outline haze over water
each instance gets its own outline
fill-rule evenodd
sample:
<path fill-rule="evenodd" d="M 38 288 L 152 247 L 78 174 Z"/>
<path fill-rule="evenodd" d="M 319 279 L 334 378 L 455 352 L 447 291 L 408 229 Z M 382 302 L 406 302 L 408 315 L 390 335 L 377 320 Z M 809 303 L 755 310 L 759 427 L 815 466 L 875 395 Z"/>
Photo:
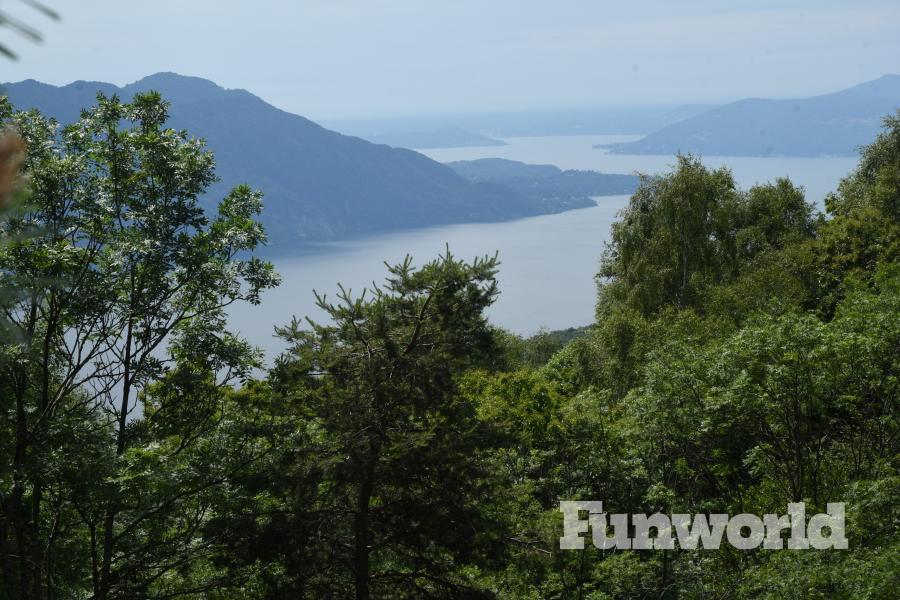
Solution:
<path fill-rule="evenodd" d="M 283 278 L 282 286 L 265 294 L 261 306 L 238 305 L 232 312 L 231 325 L 254 344 L 264 348 L 269 360 L 285 346 L 272 335 L 274 326 L 287 324 L 293 316 L 323 318 L 314 301 L 313 288 L 333 299 L 339 282 L 357 292 L 383 280 L 386 272 L 383 262 L 397 263 L 410 253 L 418 266 L 442 253 L 448 244 L 454 255 L 467 259 L 499 252 L 501 263 L 499 275 L 500 297 L 488 313 L 494 323 L 523 335 L 531 335 L 540 328 L 560 329 L 588 324 L 593 320 L 595 297 L 594 276 L 609 228 L 619 210 L 627 204 L 628 196 L 598 197 L 596 207 L 500 223 L 463 224 L 391 233 L 318 244 L 293 257 L 275 260 L 276 268 Z M 635 139 L 640 136 L 560 136 L 507 139 L 509 146 L 439 149 L 422 152 L 441 162 L 497 157 L 539 164 L 553 164 L 564 169 L 588 169 L 611 173 L 657 173 L 667 171 L 675 161 L 673 156 L 615 155 L 593 148 L 594 144 Z M 704 157 L 703 162 L 711 167 L 728 165 L 742 188 L 784 175 L 806 188 L 808 198 L 821 206 L 822 200 L 856 164 L 856 158 Z"/>
<path fill-rule="evenodd" d="M 494 147 L 452 148 L 425 150 L 420 152 L 440 162 L 446 162 L 494 157 L 538 164 L 552 164 L 564 169 L 593 170 L 608 173 L 630 173 L 637 172 L 652 174 L 668 171 L 676 161 L 673 155 L 638 155 L 610 154 L 592 146 L 599 144 L 632 141 L 644 137 L 639 135 L 588 135 L 584 136 L 519 137 L 506 139 L 509 145 Z M 857 161 L 855 157 L 833 157 L 811 158 L 782 157 L 703 156 L 703 163 L 710 167 L 726 166 L 731 168 L 738 184 L 744 188 L 763 182 L 771 181 L 780 176 L 789 176 L 794 183 L 805 187 L 808 199 L 821 203 L 827 193 L 834 190 L 841 177 L 854 168 Z"/>

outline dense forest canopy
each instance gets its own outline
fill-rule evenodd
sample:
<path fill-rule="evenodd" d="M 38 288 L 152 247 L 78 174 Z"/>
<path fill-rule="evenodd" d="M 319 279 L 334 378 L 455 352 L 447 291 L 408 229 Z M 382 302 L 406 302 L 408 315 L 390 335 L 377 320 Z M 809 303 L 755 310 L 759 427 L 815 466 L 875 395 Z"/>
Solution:
<path fill-rule="evenodd" d="M 102 96 L 77 122 L 62 128 L 38 113 L 0 104 L 0 120 L 17 131 L 28 149 L 22 162 L 3 159 L 19 190 L 3 214 L 0 255 L 3 318 L 0 384 L 0 594 L 5 598 L 488 598 L 517 599 L 894 598 L 900 565 L 897 531 L 900 326 L 900 113 L 885 118 L 883 131 L 819 213 L 788 179 L 739 190 L 727 169 L 708 170 L 696 157 L 682 155 L 670 173 L 643 178 L 603 248 L 600 240 L 596 322 L 584 332 L 522 339 L 491 325 L 484 314 L 498 294 L 496 257 L 462 262 L 449 252 L 417 268 L 411 259 L 389 267 L 383 284 L 358 296 L 344 290 L 318 299 L 327 321 L 285 324 L 278 332 L 290 346 L 262 376 L 259 353 L 228 330 L 225 308 L 235 302 L 254 302 L 279 279 L 270 265 L 252 254 L 266 239 L 258 220 L 264 199 L 245 184 L 227 192 L 214 212 L 203 212 L 197 201 L 215 180 L 213 159 L 198 139 L 166 127 L 167 104 L 152 92 L 126 102 Z M 697 550 L 560 550 L 564 499 L 602 500 L 610 513 L 783 513 L 788 502 L 806 502 L 809 514 L 845 502 L 849 551 Z"/>

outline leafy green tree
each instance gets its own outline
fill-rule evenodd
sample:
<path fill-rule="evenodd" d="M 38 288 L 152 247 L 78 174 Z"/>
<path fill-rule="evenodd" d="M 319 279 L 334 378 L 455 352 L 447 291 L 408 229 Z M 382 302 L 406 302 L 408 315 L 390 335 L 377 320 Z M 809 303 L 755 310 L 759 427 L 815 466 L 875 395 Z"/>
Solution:
<path fill-rule="evenodd" d="M 537 367 L 541 366 L 547 362 L 551 357 L 563 347 L 563 342 L 551 332 L 545 329 L 542 329 L 527 340 L 524 356 L 524 361 L 528 364 Z"/>
<path fill-rule="evenodd" d="M 619 221 L 613 224 L 598 276 L 599 288 L 598 321 L 617 305 L 627 306 L 645 315 L 653 315 L 666 305 L 676 308 L 701 307 L 706 293 L 714 286 L 734 280 L 753 259 L 769 250 L 779 250 L 790 243 L 810 238 L 815 230 L 811 205 L 804 200 L 803 192 L 784 179 L 743 192 L 738 190 L 728 169 L 708 170 L 693 156 L 679 155 L 675 170 L 669 174 L 644 178 Z"/>
<path fill-rule="evenodd" d="M 600 312 L 611 302 L 620 302 L 633 307 L 645 314 L 653 313 L 665 304 L 683 307 L 693 304 L 709 276 L 721 269 L 722 244 L 728 244 L 727 228 L 721 216 L 722 208 L 736 203 L 738 194 L 733 178 L 727 169 L 709 171 L 695 157 L 679 155 L 676 170 L 668 176 L 642 177 L 639 188 L 632 197 L 620 220 L 612 225 L 610 240 L 602 261 L 599 276 L 613 280 L 601 286 Z"/>
<path fill-rule="evenodd" d="M 873 143 L 862 149 L 860 161 L 854 173 L 842 181 L 836 193 L 828 196 L 826 203 L 829 212 L 837 216 L 846 216 L 867 206 L 873 207 L 896 223 L 900 218 L 900 109 L 893 115 L 886 116 L 883 121 L 884 130 Z"/>
<path fill-rule="evenodd" d="M 869 281 L 881 263 L 894 263 L 900 260 L 900 172 L 900 115 L 892 115 L 884 119 L 885 129 L 872 144 L 863 149 L 857 169 L 840 183 L 838 190 L 826 199 L 826 207 L 833 217 L 822 227 L 817 252 L 815 268 L 819 275 L 816 290 L 816 295 L 823 314 L 830 316 L 846 291 L 844 281 L 849 278 Z"/>
<path fill-rule="evenodd" d="M 231 192 L 210 220 L 198 205 L 205 188 L 215 180 L 213 159 L 200 142 L 164 126 L 168 109 L 158 94 L 137 95 L 130 105 L 105 96 L 76 123 L 62 130 L 33 110 L 11 116 L 29 150 L 23 168 L 29 180 L 30 196 L 26 206 L 8 219 L 3 233 L 13 241 L 0 250 L 3 287 L 15 291 L 3 304 L 16 343 L 7 349 L 2 378 L 12 391 L 11 424 L 15 439 L 11 480 L 3 492 L 14 545 L 9 554 L 17 558 L 22 588 L 35 598 L 54 595 L 52 529 L 58 525 L 47 516 L 47 470 L 53 461 L 36 458 L 52 446 L 49 437 L 73 400 L 98 418 L 111 443 L 113 473 L 98 488 L 100 511 L 84 512 L 77 526 L 90 534 L 91 590 L 96 598 L 137 595 L 129 586 L 140 577 L 134 563 L 154 560 L 134 549 L 128 535 L 159 514 L 126 479 L 140 418 L 141 392 L 173 366 L 189 364 L 224 381 L 246 375 L 256 362 L 255 351 L 224 329 L 224 308 L 236 301 L 257 302 L 261 291 L 277 282 L 270 265 L 248 255 L 265 237 L 254 217 L 261 209 L 260 195 L 243 186 Z"/>

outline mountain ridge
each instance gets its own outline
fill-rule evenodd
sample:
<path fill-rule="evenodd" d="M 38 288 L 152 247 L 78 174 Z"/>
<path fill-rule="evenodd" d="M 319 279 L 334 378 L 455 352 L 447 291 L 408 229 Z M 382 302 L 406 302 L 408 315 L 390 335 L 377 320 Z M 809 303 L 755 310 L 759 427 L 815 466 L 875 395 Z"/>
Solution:
<path fill-rule="evenodd" d="M 3 85 L 3 91 L 17 108 L 36 108 L 66 124 L 78 118 L 82 108 L 93 105 L 97 93 L 117 94 L 126 102 L 137 92 L 156 90 L 171 104 L 168 125 L 205 140 L 215 155 L 221 181 L 212 186 L 202 204 L 209 209 L 237 183 L 247 183 L 265 194 L 262 220 L 270 237 L 270 252 L 285 253 L 305 242 L 339 239 L 367 233 L 465 222 L 505 220 L 550 213 L 593 204 L 540 200 L 499 184 L 471 182 L 448 167 L 414 151 L 374 144 L 359 138 L 330 131 L 308 119 L 273 106 L 244 89 L 226 89 L 206 79 L 159 72 L 122 87 L 102 82 L 76 81 L 62 87 L 31 80 Z"/>
<path fill-rule="evenodd" d="M 685 152 L 711 155 L 758 156 L 854 156 L 858 147 L 871 142 L 880 129 L 882 119 L 900 106 L 900 75 L 888 74 L 879 78 L 831 93 L 798 99 L 747 98 L 712 109 L 656 131 L 639 140 L 598 146 L 619 154 L 671 154 Z"/>

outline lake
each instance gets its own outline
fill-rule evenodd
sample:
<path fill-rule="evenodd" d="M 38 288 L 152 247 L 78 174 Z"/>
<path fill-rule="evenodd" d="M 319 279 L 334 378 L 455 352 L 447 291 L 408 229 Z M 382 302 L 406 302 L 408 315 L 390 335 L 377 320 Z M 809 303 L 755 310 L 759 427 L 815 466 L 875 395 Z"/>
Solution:
<path fill-rule="evenodd" d="M 334 296 L 338 282 L 358 292 L 385 278 L 386 270 L 382 261 L 399 262 L 409 253 L 418 266 L 443 252 L 447 244 L 454 255 L 467 259 L 499 252 L 501 264 L 498 278 L 501 296 L 488 312 L 493 323 L 527 336 L 541 328 L 558 329 L 588 324 L 593 320 L 595 295 L 594 276 L 608 231 L 618 211 L 627 204 L 628 196 L 599 197 L 595 207 L 501 223 L 460 224 L 369 236 L 315 245 L 294 257 L 276 259 L 275 264 L 284 281 L 280 287 L 265 294 L 261 306 L 239 306 L 232 308 L 230 324 L 253 344 L 265 348 L 269 361 L 284 345 L 272 335 L 274 325 L 288 324 L 293 316 L 321 318 L 311 290 Z M 674 162 L 673 156 L 613 155 L 594 148 L 593 144 L 633 140 L 641 136 L 558 136 L 548 137 L 508 138 L 508 146 L 435 149 L 422 152 L 440 162 L 496 157 L 541 164 L 552 164 L 564 169 L 588 169 L 611 173 L 656 173 L 668 170 Z M 712 167 L 729 165 L 742 188 L 786 175 L 807 190 L 807 197 L 819 203 L 856 164 L 856 158 L 795 158 L 705 157 L 702 162 Z"/>

